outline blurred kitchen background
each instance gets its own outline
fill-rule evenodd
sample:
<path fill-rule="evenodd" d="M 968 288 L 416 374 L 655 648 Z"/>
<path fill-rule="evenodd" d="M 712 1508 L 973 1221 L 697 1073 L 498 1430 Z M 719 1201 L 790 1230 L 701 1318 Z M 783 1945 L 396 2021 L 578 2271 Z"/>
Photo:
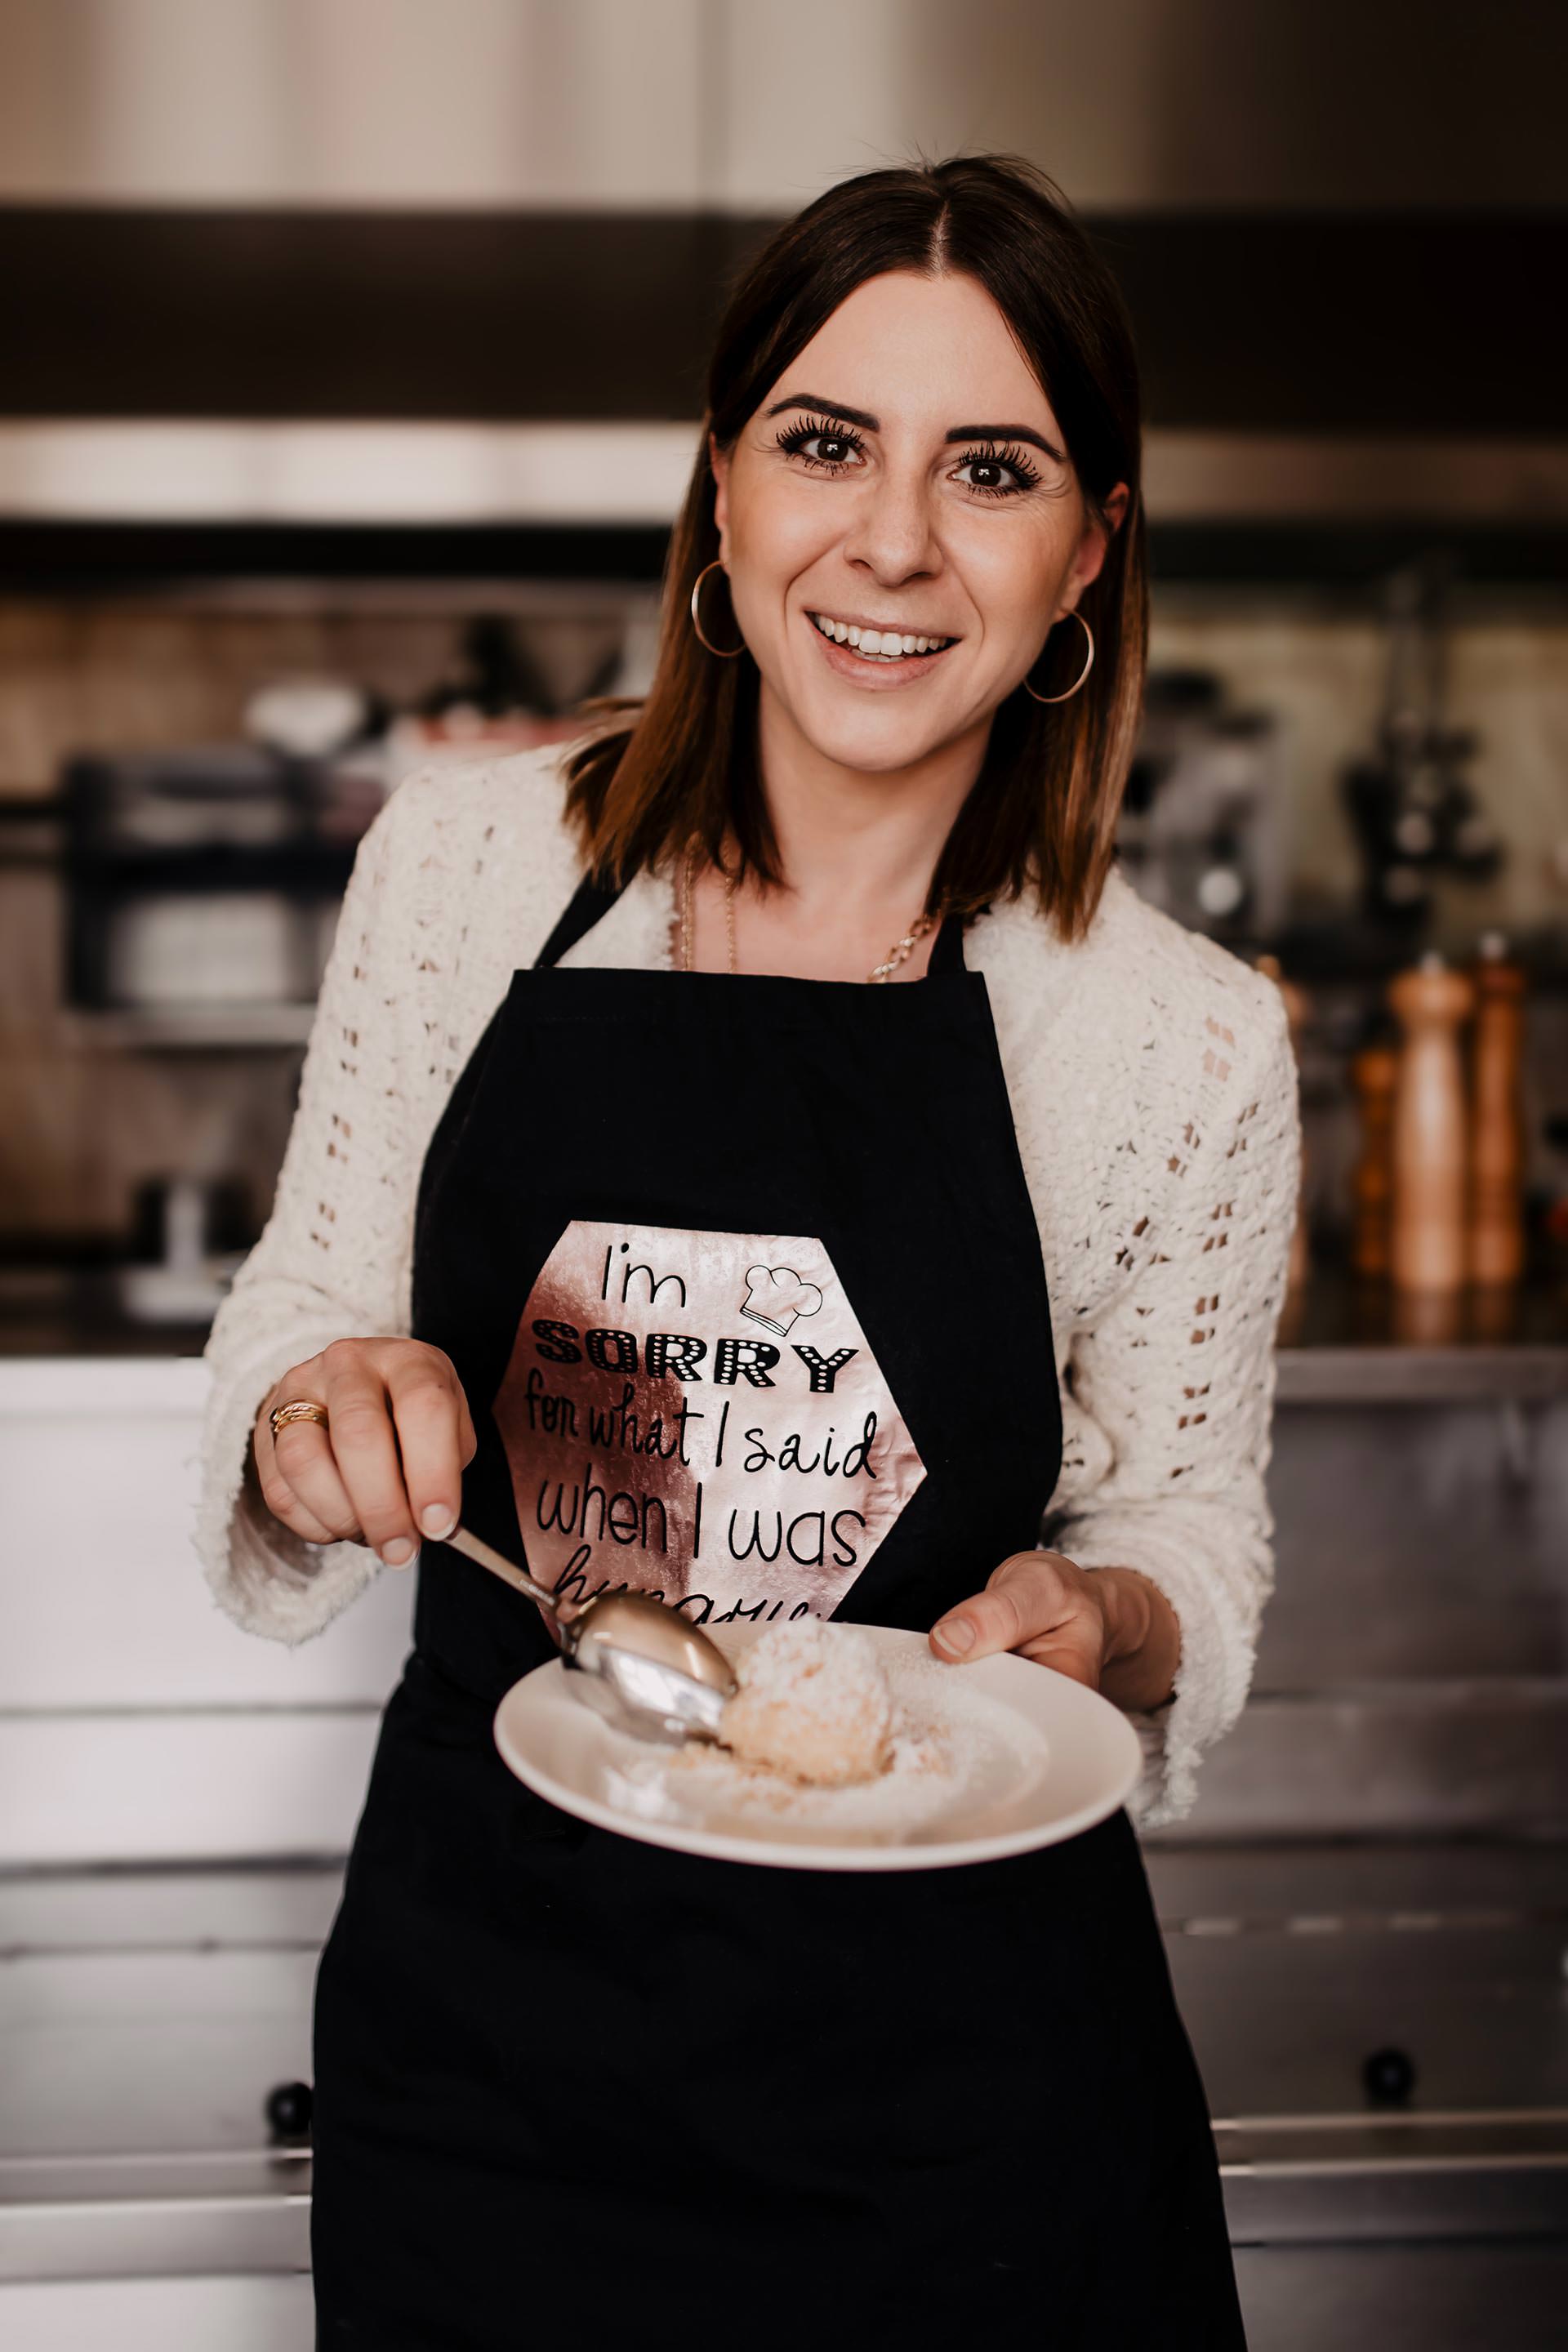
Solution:
<path fill-rule="evenodd" d="M 0 0 L 0 1479 L 8 1503 L 0 1672 L 0 2329 L 12 2346 L 306 2346 L 310 1994 L 377 1719 L 406 1644 L 409 1583 L 392 1577 L 299 1656 L 245 1640 L 211 1609 L 187 1542 L 205 1324 L 269 1205 L 321 964 L 357 837 L 402 774 L 574 732 L 580 699 L 647 683 L 668 530 L 694 454 L 705 344 L 731 273 L 772 227 L 834 178 L 896 159 L 999 147 L 1041 163 L 1085 216 L 1127 293 L 1146 372 L 1155 606 L 1147 719 L 1121 841 L 1137 887 L 1275 973 L 1289 992 L 1303 1075 L 1307 1213 L 1281 1345 L 1273 1491 L 1280 1562 L 1254 1698 L 1188 1822 L 1146 1843 L 1173 1968 L 1212 2104 L 1256 2352 L 1384 2344 L 1545 2347 L 1568 2307 L 1568 410 L 1562 287 L 1568 281 L 1567 16 L 1544 2 L 1253 0 Z"/>

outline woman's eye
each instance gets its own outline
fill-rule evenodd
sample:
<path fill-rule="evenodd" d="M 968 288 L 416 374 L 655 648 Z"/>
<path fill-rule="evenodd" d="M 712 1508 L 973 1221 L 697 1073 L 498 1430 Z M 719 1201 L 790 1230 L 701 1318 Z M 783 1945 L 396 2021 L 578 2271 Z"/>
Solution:
<path fill-rule="evenodd" d="M 1038 473 L 1018 451 L 994 452 L 972 451 L 966 455 L 955 470 L 954 478 L 962 480 L 966 473 L 973 477 L 963 485 L 981 495 L 995 498 L 1014 496 L 1035 487 L 1039 478 Z"/>
<path fill-rule="evenodd" d="M 863 448 L 857 436 L 822 422 L 812 422 L 787 428 L 777 435 L 777 445 L 786 455 L 801 458 L 808 469 L 838 473 L 849 467 Z"/>

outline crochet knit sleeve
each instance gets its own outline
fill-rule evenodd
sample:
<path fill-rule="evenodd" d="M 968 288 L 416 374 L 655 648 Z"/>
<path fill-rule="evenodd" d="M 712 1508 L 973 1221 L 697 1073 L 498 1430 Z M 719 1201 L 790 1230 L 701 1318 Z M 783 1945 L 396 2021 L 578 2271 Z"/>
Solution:
<path fill-rule="evenodd" d="M 1193 1807 L 1199 1756 L 1237 1720 L 1250 1685 L 1262 1608 L 1273 1587 L 1273 1523 L 1265 1488 L 1275 1384 L 1274 1348 L 1300 1187 L 1300 1147 L 1296 1069 L 1281 999 L 1273 985 L 1258 979 L 1224 1020 L 1207 1020 L 1193 1108 L 1168 1156 L 1163 1210 L 1141 1241 L 1149 1255 L 1094 1327 L 1075 1335 L 1068 1370 L 1073 1403 L 1104 1435 L 1105 1473 L 1047 1527 L 1047 1539 L 1085 1569 L 1119 1564 L 1141 1571 L 1168 1597 L 1181 1625 L 1181 1655 L 1173 1698 L 1152 1715 L 1137 1717 L 1146 1770 L 1129 1809 L 1141 1828 L 1178 1821 Z"/>
<path fill-rule="evenodd" d="M 408 1330 L 407 1246 L 425 1139 L 412 1112 L 404 1046 L 418 931 L 416 886 L 400 873 L 399 844 L 419 796 L 417 779 L 392 798 L 363 838 L 346 893 L 304 1063 L 300 1097 L 269 1222 L 217 1314 L 205 1354 L 212 1371 L 195 1543 L 216 1601 L 247 1630 L 293 1643 L 318 1631 L 369 1582 L 378 1565 L 369 1548 L 347 1542 L 314 1547 L 295 1537 L 268 1512 L 247 1465 L 254 1419 L 268 1391 L 289 1370 L 341 1337 L 400 1336 Z"/>

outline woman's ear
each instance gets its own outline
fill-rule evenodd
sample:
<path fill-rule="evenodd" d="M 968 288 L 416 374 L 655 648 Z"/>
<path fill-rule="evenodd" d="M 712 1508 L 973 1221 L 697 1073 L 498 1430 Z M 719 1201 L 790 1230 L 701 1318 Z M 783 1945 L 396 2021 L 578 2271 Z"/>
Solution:
<path fill-rule="evenodd" d="M 1130 492 L 1127 483 L 1118 482 L 1102 502 L 1103 523 L 1092 516 L 1086 517 L 1079 541 L 1064 588 L 1064 601 L 1058 617 L 1064 617 L 1075 605 L 1083 590 L 1099 575 L 1111 540 L 1124 520 L 1130 505 Z"/>
<path fill-rule="evenodd" d="M 730 459 L 728 454 L 721 449 L 710 429 L 707 436 L 709 460 L 715 482 L 715 524 L 719 534 L 721 560 L 726 559 L 727 497 Z"/>

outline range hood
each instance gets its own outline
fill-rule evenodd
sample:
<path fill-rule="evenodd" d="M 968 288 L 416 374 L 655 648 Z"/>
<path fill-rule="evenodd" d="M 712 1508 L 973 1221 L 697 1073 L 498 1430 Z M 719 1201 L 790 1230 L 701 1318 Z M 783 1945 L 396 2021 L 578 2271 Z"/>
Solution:
<path fill-rule="evenodd" d="M 0 522 L 399 528 L 670 526 L 683 497 L 700 438 L 696 423 L 465 423 L 174 419 L 14 419 L 0 420 Z M 1467 439 L 1445 436 L 1308 435 L 1152 427 L 1146 438 L 1146 507 L 1157 525 L 1420 524 L 1454 527 L 1568 524 L 1568 441 Z"/>

